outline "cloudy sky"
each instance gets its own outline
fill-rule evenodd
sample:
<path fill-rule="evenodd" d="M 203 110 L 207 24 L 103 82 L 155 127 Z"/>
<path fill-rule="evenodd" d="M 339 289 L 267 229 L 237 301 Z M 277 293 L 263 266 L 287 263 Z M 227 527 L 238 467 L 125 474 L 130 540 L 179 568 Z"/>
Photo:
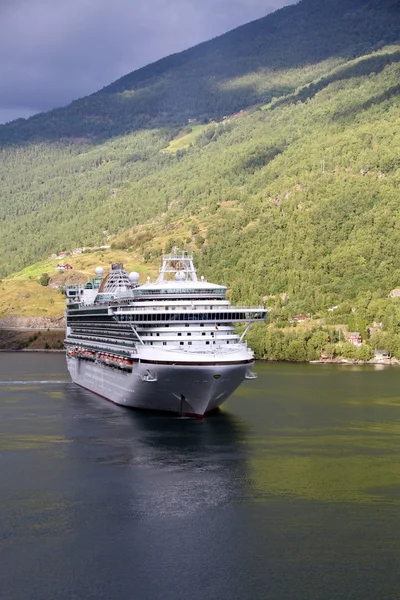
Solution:
<path fill-rule="evenodd" d="M 184 49 L 269 13 L 285 5 L 292 4 L 296 0 L 0 0 L 0 123 L 67 104 L 72 100 L 94 92 L 123 75 L 164 56 Z"/>

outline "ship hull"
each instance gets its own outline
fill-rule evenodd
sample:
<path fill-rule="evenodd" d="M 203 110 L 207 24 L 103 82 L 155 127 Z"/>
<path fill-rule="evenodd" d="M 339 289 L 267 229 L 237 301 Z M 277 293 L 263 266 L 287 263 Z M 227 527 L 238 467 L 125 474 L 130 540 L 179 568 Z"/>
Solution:
<path fill-rule="evenodd" d="M 203 416 L 207 413 L 218 408 L 235 390 L 243 382 L 254 363 L 250 361 L 244 361 L 234 364 L 193 365 L 175 364 L 151 364 L 144 362 L 134 362 L 132 372 L 125 372 L 118 368 L 113 368 L 97 362 L 88 361 L 73 357 L 67 357 L 67 364 L 73 382 L 116 404 L 133 408 L 166 411 L 183 415 Z"/>

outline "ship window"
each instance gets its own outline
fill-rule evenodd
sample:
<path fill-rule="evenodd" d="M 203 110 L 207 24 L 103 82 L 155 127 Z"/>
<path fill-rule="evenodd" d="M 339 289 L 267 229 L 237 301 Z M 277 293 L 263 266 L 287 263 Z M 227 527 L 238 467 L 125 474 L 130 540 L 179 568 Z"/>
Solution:
<path fill-rule="evenodd" d="M 155 335 L 160 336 L 160 334 L 158 333 Z"/>
<path fill-rule="evenodd" d="M 206 345 L 209 345 L 211 343 L 208 341 L 206 341 Z"/>
<path fill-rule="evenodd" d="M 187 336 L 191 336 L 192 334 L 191 333 L 187 333 Z"/>
<path fill-rule="evenodd" d="M 180 345 L 183 346 L 184 344 L 184 342 L 180 342 Z"/>
<path fill-rule="evenodd" d="M 176 335 L 181 336 L 182 336 L 182 333 L 179 333 Z"/>
<path fill-rule="evenodd" d="M 204 332 L 203 331 L 202 336 L 205 336 L 207 334 Z"/>
<path fill-rule="evenodd" d="M 167 343 L 165 342 L 163 342 L 164 347 Z"/>
<path fill-rule="evenodd" d="M 192 342 L 188 342 L 188 345 L 192 345 Z"/>
<path fill-rule="evenodd" d="M 189 327 L 189 324 L 185 324 L 185 327 Z"/>

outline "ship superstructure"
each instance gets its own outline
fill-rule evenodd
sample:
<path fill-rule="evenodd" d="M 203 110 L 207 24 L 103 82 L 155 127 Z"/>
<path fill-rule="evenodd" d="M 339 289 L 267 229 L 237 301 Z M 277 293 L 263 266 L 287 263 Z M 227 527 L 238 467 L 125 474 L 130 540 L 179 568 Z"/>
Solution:
<path fill-rule="evenodd" d="M 265 320 L 265 308 L 231 306 L 226 296 L 226 287 L 208 282 L 202 277 L 198 279 L 192 255 L 174 248 L 172 254 L 164 256 L 158 279 L 139 285 L 139 273 L 126 274 L 122 264 L 113 264 L 106 278 L 102 268 L 98 267 L 93 280 L 85 285 L 66 286 L 67 303 L 66 311 L 67 325 L 66 344 L 68 369 L 74 382 L 120 405 L 200 416 L 216 408 L 246 379 L 254 378 L 252 371 L 255 356 L 243 338 L 252 322 Z M 241 336 L 235 330 L 235 324 L 247 324 Z"/>

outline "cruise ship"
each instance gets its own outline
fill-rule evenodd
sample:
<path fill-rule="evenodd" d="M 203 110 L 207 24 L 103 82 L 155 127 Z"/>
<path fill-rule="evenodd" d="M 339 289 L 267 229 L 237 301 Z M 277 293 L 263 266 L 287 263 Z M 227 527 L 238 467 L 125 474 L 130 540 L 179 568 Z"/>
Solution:
<path fill-rule="evenodd" d="M 128 275 L 121 264 L 113 264 L 109 273 L 105 277 L 103 267 L 95 268 L 95 278 L 83 285 L 71 285 L 65 287 L 67 328 L 65 342 L 68 368 L 73 382 L 119 405 L 143 409 L 150 409 L 200 417 L 218 408 L 244 380 L 257 377 L 252 370 L 255 355 L 244 340 L 251 323 L 265 320 L 266 312 L 265 308 L 232 306 L 226 297 L 227 287 L 206 281 L 204 277 L 198 278 L 192 256 L 187 252 L 173 249 L 172 253 L 164 256 L 157 280 L 153 282 L 148 276 L 146 283 L 140 284 L 140 275 L 134 271 Z M 234 327 L 240 325 L 240 334 Z"/>

